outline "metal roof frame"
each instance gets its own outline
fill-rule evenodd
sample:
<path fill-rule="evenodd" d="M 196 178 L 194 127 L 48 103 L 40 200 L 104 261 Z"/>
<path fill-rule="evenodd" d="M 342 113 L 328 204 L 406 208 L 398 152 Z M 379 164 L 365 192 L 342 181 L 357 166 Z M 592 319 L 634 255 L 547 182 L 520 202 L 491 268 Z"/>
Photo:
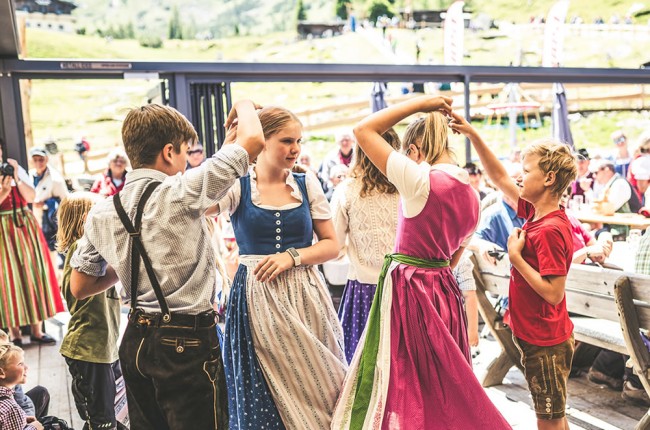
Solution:
<path fill-rule="evenodd" d="M 407 65 L 347 64 L 291 63 L 262 63 L 192 62 L 188 61 L 162 62 L 122 60 L 85 60 L 65 59 L 25 60 L 9 59 L 0 62 L 0 71 L 10 72 L 22 79 L 45 79 L 123 78 L 125 73 L 157 73 L 161 75 L 183 74 L 195 80 L 238 82 L 370 82 L 378 80 L 396 82 L 406 81 L 421 82 L 471 82 L 494 83 L 502 82 L 561 83 L 638 84 L 650 83 L 650 69 L 571 68 L 477 66 Z"/>
<path fill-rule="evenodd" d="M 371 82 L 375 81 L 398 82 L 463 82 L 465 86 L 465 114 L 469 115 L 470 83 L 500 83 L 519 82 L 542 83 L 650 84 L 650 69 L 566 68 L 473 66 L 405 65 L 286 63 L 237 63 L 217 62 L 101 60 L 51 59 L 41 60 L 0 59 L 0 120 L 1 126 L 0 130 L 8 142 L 8 153 L 22 163 L 26 163 L 19 85 L 20 79 L 122 79 L 126 76 L 150 76 L 154 74 L 169 81 L 170 95 L 170 104 L 190 118 L 191 112 L 189 93 L 190 85 L 194 83 L 223 82 L 229 85 L 234 82 Z M 471 145 L 466 141 L 466 158 L 470 158 Z"/>

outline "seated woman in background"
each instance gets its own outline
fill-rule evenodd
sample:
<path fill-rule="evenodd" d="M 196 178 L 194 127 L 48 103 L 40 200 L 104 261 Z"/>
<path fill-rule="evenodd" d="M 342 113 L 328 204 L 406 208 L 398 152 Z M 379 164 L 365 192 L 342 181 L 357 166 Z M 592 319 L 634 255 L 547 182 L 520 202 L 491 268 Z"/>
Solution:
<path fill-rule="evenodd" d="M 102 175 L 102 177 L 97 179 L 91 188 L 91 192 L 99 194 L 105 197 L 109 197 L 114 195 L 121 191 L 124 185 L 126 177 L 128 164 L 128 158 L 125 152 L 119 148 L 114 148 L 108 156 L 108 168 Z"/>

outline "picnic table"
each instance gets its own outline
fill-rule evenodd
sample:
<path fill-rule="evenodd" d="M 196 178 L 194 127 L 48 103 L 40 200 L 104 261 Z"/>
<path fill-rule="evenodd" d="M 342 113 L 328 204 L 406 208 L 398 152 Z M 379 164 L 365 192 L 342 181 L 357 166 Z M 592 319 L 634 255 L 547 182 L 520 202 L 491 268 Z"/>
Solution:
<path fill-rule="evenodd" d="M 625 225 L 642 229 L 650 228 L 650 219 L 642 215 L 633 213 L 616 213 L 613 215 L 601 215 L 589 210 L 570 211 L 579 221 L 589 223 L 597 223 L 617 225 Z"/>

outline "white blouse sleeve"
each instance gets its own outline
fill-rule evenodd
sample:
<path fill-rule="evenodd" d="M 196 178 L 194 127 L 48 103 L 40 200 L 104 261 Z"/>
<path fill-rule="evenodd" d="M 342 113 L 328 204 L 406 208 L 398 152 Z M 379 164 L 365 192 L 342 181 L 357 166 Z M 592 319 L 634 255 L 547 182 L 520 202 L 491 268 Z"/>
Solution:
<path fill-rule="evenodd" d="M 402 208 L 404 215 L 408 218 L 414 217 L 420 213 L 424 207 L 428 198 L 430 191 L 430 174 L 431 166 L 427 163 L 423 162 L 419 164 L 397 151 L 393 151 L 389 156 L 387 163 L 387 178 L 397 189 L 402 200 Z"/>
<path fill-rule="evenodd" d="M 219 201 L 219 213 L 227 212 L 229 214 L 233 214 L 236 210 L 239 204 L 241 197 L 241 184 L 239 179 L 234 182 L 233 186 L 229 189 L 225 196 Z"/>
<path fill-rule="evenodd" d="M 29 174 L 23 167 L 19 165 L 18 172 L 18 179 L 29 187 L 34 188 L 33 183 L 33 181 Z"/>
<path fill-rule="evenodd" d="M 346 245 L 347 237 L 349 230 L 349 220 L 347 199 L 346 197 L 348 186 L 351 180 L 352 179 L 348 179 L 337 187 L 333 194 L 331 202 L 332 217 L 336 234 L 339 244 L 339 257 L 345 254 L 344 250 Z"/>
<path fill-rule="evenodd" d="M 327 220 L 332 218 L 332 215 L 329 202 L 328 202 L 318 179 L 315 174 L 308 171 L 305 175 L 305 180 L 312 219 L 321 220 Z"/>

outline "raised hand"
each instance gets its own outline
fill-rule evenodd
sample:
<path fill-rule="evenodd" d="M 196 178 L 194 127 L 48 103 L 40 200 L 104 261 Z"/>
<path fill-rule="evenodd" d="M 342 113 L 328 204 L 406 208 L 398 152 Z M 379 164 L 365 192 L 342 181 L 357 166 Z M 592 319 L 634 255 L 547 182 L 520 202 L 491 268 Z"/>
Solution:
<path fill-rule="evenodd" d="M 439 111 L 447 115 L 449 115 L 452 111 L 451 106 L 453 102 L 452 98 L 443 96 L 422 96 L 419 101 L 421 102 L 420 111 L 423 112 L 428 112 Z"/>
<path fill-rule="evenodd" d="M 449 126 L 455 134 L 462 134 L 466 136 L 476 131 L 474 129 L 464 117 L 459 114 L 452 111 L 450 112 L 451 120 L 449 123 Z"/>
<path fill-rule="evenodd" d="M 18 162 L 14 159 L 8 158 L 7 161 L 7 163 L 11 165 L 14 169 L 14 175 L 13 179 L 17 184 L 19 180 L 18 176 L 19 172 L 19 167 Z"/>
<path fill-rule="evenodd" d="M 237 109 L 240 106 L 244 104 L 251 103 L 256 111 L 257 110 L 262 109 L 262 106 L 250 100 L 241 100 L 236 102 L 231 109 L 224 125 L 226 129 L 230 129 L 231 125 L 236 124 L 236 119 L 238 118 Z"/>
<path fill-rule="evenodd" d="M 238 121 L 236 118 L 227 130 L 225 138 L 223 144 L 224 145 L 226 145 L 235 143 L 237 135 L 237 125 Z"/>

